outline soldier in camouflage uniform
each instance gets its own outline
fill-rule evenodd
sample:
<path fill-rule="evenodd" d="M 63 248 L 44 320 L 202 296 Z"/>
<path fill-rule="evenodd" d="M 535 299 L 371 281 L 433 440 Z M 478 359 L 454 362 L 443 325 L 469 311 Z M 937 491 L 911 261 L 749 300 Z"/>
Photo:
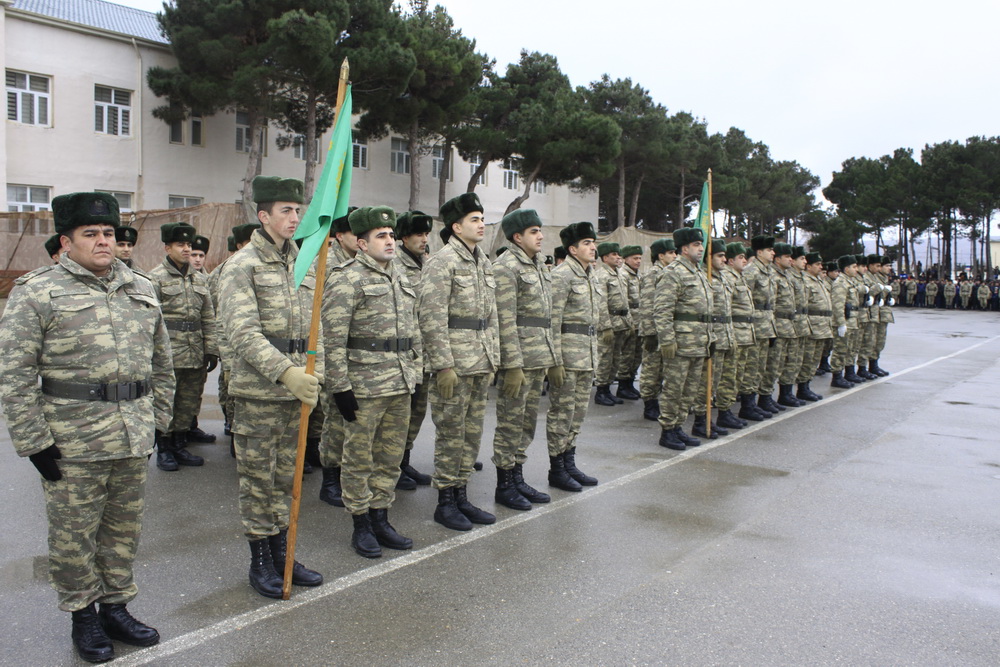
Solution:
<path fill-rule="evenodd" d="M 43 244 L 47 254 L 52 260 L 54 264 L 58 264 L 59 258 L 63 251 L 59 234 L 54 234 L 46 240 L 44 244 Z"/>
<path fill-rule="evenodd" d="M 631 328 L 627 330 L 623 343 L 621 360 L 616 375 L 618 387 L 616 393 L 619 398 L 630 400 L 640 399 L 640 395 L 634 386 L 635 376 L 640 364 L 642 348 L 638 335 L 640 298 L 639 293 L 639 272 L 642 256 L 642 246 L 632 245 L 621 248 L 622 265 L 618 269 L 619 276 L 626 288 L 628 307 L 632 318 Z"/>
<path fill-rule="evenodd" d="M 857 274 L 857 261 L 852 255 L 844 255 L 837 260 L 840 274 L 834 281 L 831 291 L 832 318 L 831 325 L 835 333 L 834 344 L 831 360 L 832 375 L 831 387 L 848 389 L 854 386 L 853 382 L 845 378 L 845 372 L 851 360 L 850 353 L 850 335 L 860 329 L 856 313 L 858 306 L 857 286 L 854 279 Z"/>
<path fill-rule="evenodd" d="M 652 315 L 656 279 L 661 271 L 677 258 L 672 239 L 659 239 L 651 245 L 652 268 L 643 275 L 640 281 L 640 304 L 638 312 L 639 328 L 638 332 L 642 347 L 642 361 L 640 369 L 640 396 L 644 403 L 644 419 L 658 421 L 660 410 L 658 397 L 662 389 L 662 358 L 659 352 L 659 346 Z"/>
<path fill-rule="evenodd" d="M 209 290 L 209 296 L 211 300 L 211 287 L 208 283 L 209 274 L 204 268 L 210 246 L 210 241 L 206 236 L 196 235 L 191 244 L 190 261 L 190 267 L 205 277 Z M 198 414 L 196 413 L 192 420 L 191 426 L 187 432 L 187 441 L 199 443 L 214 443 L 217 439 L 215 435 L 206 432 L 198 427 Z M 201 382 L 197 385 L 201 390 L 198 397 L 198 405 L 201 405 L 205 380 L 214 367 L 207 366 L 203 369 Z M 213 301 L 213 314 L 216 308 Z M 218 332 L 218 323 L 216 323 L 216 332 Z"/>
<path fill-rule="evenodd" d="M 116 243 L 114 252 L 116 258 L 120 260 L 130 268 L 134 268 L 133 263 L 131 258 L 134 247 L 137 241 L 137 229 L 125 226 L 120 226 L 115 229 L 115 235 Z"/>
<path fill-rule="evenodd" d="M 926 304 L 928 308 L 938 308 L 938 297 L 940 290 L 940 283 L 936 280 L 932 280 L 927 283 L 926 290 L 927 303 Z M 887 274 L 885 284 L 887 284 Z M 887 267 L 885 271 L 889 271 Z"/>
<path fill-rule="evenodd" d="M 891 268 L 891 264 L 888 257 L 873 255 L 869 257 L 870 274 L 873 273 L 874 282 L 881 290 L 881 296 L 878 307 L 878 319 L 872 353 L 869 359 L 869 373 L 882 377 L 888 376 L 889 372 L 880 367 L 878 362 L 882 351 L 885 347 L 888 325 L 894 322 L 892 307 L 895 303 L 888 282 L 888 274 Z M 937 283 L 928 283 L 928 289 L 932 285 Z M 878 268 L 872 271 L 873 266 Z M 933 304 L 933 300 L 929 301 Z"/>
<path fill-rule="evenodd" d="M 242 525 L 251 550 L 250 585 L 263 596 L 281 599 L 284 568 L 301 405 L 316 407 L 324 364 L 322 336 L 317 341 L 315 376 L 305 372 L 316 270 L 310 268 L 298 290 L 294 284 L 294 264 L 299 248 L 290 240 L 298 225 L 304 185 L 298 180 L 259 176 L 252 182 L 260 227 L 252 233 L 250 243 L 229 260 L 220 280 L 220 312 L 232 362 L 229 390 L 234 402 L 232 430 L 234 434 Z M 292 584 L 314 587 L 322 583 L 322 575 L 294 562 Z"/>
<path fill-rule="evenodd" d="M 746 265 L 746 249 L 740 242 L 726 245 L 726 264 L 721 273 L 730 297 L 731 317 L 735 345 L 724 363 L 716 395 L 716 403 L 719 410 L 717 424 L 725 428 L 741 428 L 747 425 L 747 420 L 761 421 L 766 418 L 756 405 L 756 394 L 745 395 L 740 391 L 744 384 L 747 360 L 751 349 L 755 342 L 753 300 L 749 288 L 741 275 Z M 748 416 L 745 420 L 732 413 L 731 408 L 737 400 Z"/>
<path fill-rule="evenodd" d="M 500 224 L 511 248 L 493 265 L 496 281 L 496 301 L 500 339 L 500 365 L 502 382 L 496 400 L 497 425 L 493 442 L 493 462 L 497 470 L 496 502 L 515 510 L 530 510 L 533 503 L 548 503 L 551 497 L 526 484 L 523 475 L 523 465 L 527 459 L 526 452 L 535 435 L 539 400 L 544 378 L 548 374 L 553 385 L 563 382 L 556 368 L 551 328 L 551 275 L 545 268 L 540 250 L 543 238 L 541 220 L 533 209 L 518 209 L 504 217 Z"/>
<path fill-rule="evenodd" d="M 711 389 L 713 400 L 719 388 L 723 368 L 732 357 L 735 346 L 735 337 L 732 320 L 732 309 L 730 293 L 722 275 L 726 259 L 726 244 L 724 239 L 712 239 L 711 251 L 703 265 L 706 273 L 711 265 L 711 278 L 709 282 L 712 292 L 712 320 L 711 328 L 714 340 L 710 348 L 710 356 L 706 360 L 692 408 L 695 416 L 692 432 L 693 436 L 713 439 L 730 433 L 725 426 L 711 422 L 707 397 L 709 390 L 709 367 L 711 367 Z M 742 424 L 735 427 L 742 428 Z"/>
<path fill-rule="evenodd" d="M 615 243 L 601 243 L 596 247 L 600 260 L 597 264 L 595 274 L 605 305 L 601 320 L 598 342 L 599 361 L 596 370 L 596 379 L 597 389 L 594 399 L 596 404 L 606 406 L 621 405 L 624 401 L 610 393 L 610 386 L 623 357 L 625 342 L 632 328 L 632 320 L 628 305 L 627 287 L 617 271 L 621 264 L 620 247 Z"/>
<path fill-rule="evenodd" d="M 213 370 L 218 362 L 218 347 L 216 341 L 215 317 L 206 277 L 190 268 L 189 259 L 195 228 L 185 222 L 167 223 L 161 227 L 161 239 L 165 246 L 166 255 L 162 263 L 148 273 L 158 296 L 170 336 L 176 385 L 172 420 L 168 432 L 157 434 L 157 468 L 166 471 L 177 471 L 179 466 L 202 466 L 205 459 L 187 452 L 187 433 L 200 408 L 206 367 Z"/>
<path fill-rule="evenodd" d="M 831 324 L 832 309 L 829 293 L 820 276 L 823 266 L 823 261 L 819 253 L 807 253 L 804 258 L 806 270 L 802 272 L 803 286 L 803 316 L 807 319 L 809 327 L 808 334 L 803 340 L 803 352 L 797 380 L 797 397 L 803 400 L 814 402 L 823 398 L 811 390 L 810 382 L 818 367 L 827 341 L 831 339 L 833 334 Z"/>
<path fill-rule="evenodd" d="M 794 356 L 790 355 L 788 372 L 785 378 L 790 378 L 795 386 L 805 381 L 800 379 L 802 373 L 803 359 L 810 340 L 811 330 L 811 324 L 807 312 L 807 297 L 804 278 L 806 266 L 806 253 L 803 246 L 793 246 L 792 263 L 789 273 L 795 297 L 796 307 L 794 323 L 796 335 L 794 346 Z M 817 395 L 804 391 L 797 391 L 794 385 L 791 393 L 800 403 L 813 402 L 820 399 Z M 810 377 L 815 367 L 810 370 Z"/>
<path fill-rule="evenodd" d="M 795 357 L 796 338 L 795 321 L 797 307 L 794 289 L 791 279 L 793 247 L 786 243 L 776 243 L 774 247 L 773 273 L 775 290 L 774 305 L 774 316 L 776 339 L 768 354 L 768 366 L 767 377 L 775 376 L 779 384 L 778 406 L 797 407 L 806 404 L 791 393 L 798 369 L 798 363 Z M 773 387 L 761 382 L 760 393 L 769 395 L 768 389 L 773 391 Z"/>
<path fill-rule="evenodd" d="M 363 207 L 349 214 L 349 224 L 360 248 L 354 258 L 335 268 L 325 288 L 322 313 L 327 374 L 325 390 L 345 422 L 346 437 L 341 462 L 342 498 L 354 524 L 351 545 L 359 555 L 370 558 L 381 557 L 381 547 L 404 550 L 412 548 L 414 541 L 399 534 L 389 522 L 388 511 L 393 502 L 410 418 L 410 397 L 420 377 L 420 339 L 416 319 L 417 293 L 394 260 L 396 253 L 395 235 L 396 216 L 390 207 Z"/>
<path fill-rule="evenodd" d="M 422 290 L 418 310 L 421 335 L 424 343 L 426 369 L 436 374 L 428 396 L 436 431 L 433 485 L 440 492 L 433 520 L 453 530 L 470 530 L 473 524 L 492 524 L 496 516 L 475 506 L 468 499 L 467 486 L 480 447 L 488 387 L 500 361 L 495 293 L 496 284 L 490 260 L 478 246 L 485 234 L 484 210 L 476 193 L 465 193 L 446 202 L 440 211 L 444 226 L 441 235 L 446 245 L 428 260 L 423 270 L 425 284 L 435 288 Z"/>
<path fill-rule="evenodd" d="M 170 421 L 173 390 L 170 342 L 152 285 L 113 257 L 114 229 L 120 224 L 117 200 L 107 193 L 77 193 L 56 197 L 52 202 L 54 223 L 64 251 L 57 265 L 46 266 L 16 279 L 0 324 L 0 393 L 12 442 L 19 456 L 28 457 L 41 474 L 49 527 L 49 580 L 59 597 L 59 608 L 72 613 L 72 637 L 82 659 L 99 663 L 114 658 L 112 639 L 145 647 L 159 642 L 158 631 L 135 620 L 125 607 L 137 594 L 133 571 L 144 506 L 144 486 L 155 430 L 165 429 Z"/>
<path fill-rule="evenodd" d="M 882 296 L 881 286 L 876 280 L 873 274 L 873 269 L 869 269 L 869 257 L 864 255 L 858 255 L 860 282 L 865 295 L 865 303 L 862 307 L 860 320 L 863 324 L 860 343 L 858 349 L 857 368 L 856 373 L 865 380 L 873 380 L 879 376 L 868 372 L 868 363 L 871 356 L 873 356 L 879 316 L 879 308 Z"/>
<path fill-rule="evenodd" d="M 207 277 L 208 273 L 204 268 L 205 263 L 210 245 L 210 241 L 206 236 L 196 235 L 191 243 L 191 248 L 189 256 L 189 263 L 191 268 Z"/>
<path fill-rule="evenodd" d="M 844 378 L 853 383 L 858 384 L 869 379 L 860 373 L 855 365 L 858 360 L 864 338 L 865 327 L 869 320 L 869 308 L 872 304 L 868 286 L 864 282 L 864 276 L 867 271 L 867 257 L 863 255 L 855 255 L 856 273 L 851 279 L 856 291 L 855 315 L 858 325 L 857 329 L 848 332 L 848 349 L 847 362 L 844 372 Z"/>
<path fill-rule="evenodd" d="M 821 376 L 833 371 L 830 365 L 830 356 L 832 353 L 834 341 L 836 337 L 831 318 L 831 337 L 825 340 L 822 355 L 816 375 Z M 840 274 L 839 266 L 837 261 L 831 261 L 824 264 L 824 271 L 821 277 L 822 284 L 826 291 L 828 296 L 832 295 L 832 287 L 833 283 Z"/>
<path fill-rule="evenodd" d="M 768 363 L 773 343 L 776 337 L 774 310 L 774 282 L 772 265 L 774 257 L 774 237 L 759 235 L 751 238 L 751 247 L 755 257 L 747 264 L 742 275 L 752 294 L 754 303 L 754 330 L 756 341 L 755 346 L 749 352 L 744 384 L 741 391 L 745 395 L 756 395 L 758 414 L 765 412 L 773 416 L 785 409 L 776 403 L 771 395 L 775 378 L 768 375 Z M 745 407 L 740 410 L 739 416 L 744 419 L 751 419 L 749 411 Z"/>
<path fill-rule="evenodd" d="M 595 276 L 596 233 L 591 222 L 578 222 L 560 229 L 560 238 L 568 258 L 552 271 L 552 319 L 551 326 L 555 363 L 551 377 L 550 404 L 546 419 L 546 432 L 550 462 L 548 480 L 550 485 L 566 491 L 579 492 L 583 486 L 595 486 L 599 480 L 586 474 L 575 465 L 576 441 L 585 417 L 598 356 L 595 335 L 601 321 L 604 300 L 600 293 Z"/>

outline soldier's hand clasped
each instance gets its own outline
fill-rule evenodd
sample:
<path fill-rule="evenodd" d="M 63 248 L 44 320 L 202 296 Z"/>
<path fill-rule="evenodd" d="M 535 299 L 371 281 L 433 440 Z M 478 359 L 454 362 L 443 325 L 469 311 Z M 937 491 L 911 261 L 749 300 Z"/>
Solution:
<path fill-rule="evenodd" d="M 504 373 L 504 379 L 502 389 L 504 395 L 508 398 L 514 398 L 518 396 L 525 379 L 524 371 L 520 368 L 509 368 Z"/>
<path fill-rule="evenodd" d="M 353 390 L 338 392 L 332 394 L 339 412 L 347 422 L 352 422 L 356 420 L 356 411 L 360 408 Z"/>
<path fill-rule="evenodd" d="M 303 403 L 313 408 L 317 406 L 319 391 L 319 382 L 316 377 L 306 372 L 304 367 L 293 367 L 287 369 L 279 378 L 279 382 L 287 387 L 290 392 L 299 400 Z"/>
<path fill-rule="evenodd" d="M 61 453 L 56 445 L 52 445 L 45 449 L 28 457 L 31 462 L 45 480 L 55 482 L 62 479 L 62 474 L 58 467 L 56 460 L 62 458 Z"/>

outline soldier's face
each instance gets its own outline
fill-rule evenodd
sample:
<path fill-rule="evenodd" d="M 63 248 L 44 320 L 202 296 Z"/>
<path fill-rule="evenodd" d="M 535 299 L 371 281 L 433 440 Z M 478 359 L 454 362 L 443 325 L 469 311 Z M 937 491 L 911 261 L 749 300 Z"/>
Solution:
<path fill-rule="evenodd" d="M 347 253 L 353 257 L 359 249 L 357 237 L 352 232 L 348 231 L 346 232 L 340 232 L 336 233 L 336 240 Z"/>
<path fill-rule="evenodd" d="M 747 263 L 746 257 L 743 253 L 733 258 L 727 260 L 728 265 L 736 270 L 737 272 L 742 273 Z"/>
<path fill-rule="evenodd" d="M 533 258 L 541 249 L 542 243 L 544 237 L 540 226 L 531 226 L 522 233 L 514 235 L 514 243 L 518 245 L 526 254 L 529 258 Z"/>
<path fill-rule="evenodd" d="M 721 253 L 716 253 L 712 255 L 712 263 L 713 271 L 717 273 L 722 270 L 726 260 L 724 251 Z"/>
<path fill-rule="evenodd" d="M 273 202 L 270 211 L 258 211 L 258 218 L 265 230 L 276 241 L 286 241 L 291 239 L 300 222 L 301 208 L 300 204 L 292 202 Z"/>
<path fill-rule="evenodd" d="M 790 255 L 783 255 L 774 258 L 774 263 L 779 267 L 784 270 L 785 270 L 791 267 L 793 261 Z"/>
<path fill-rule="evenodd" d="M 854 264 L 844 267 L 843 271 L 848 277 L 853 278 L 858 275 L 858 265 Z"/>
<path fill-rule="evenodd" d="M 453 230 L 458 237 L 467 244 L 473 246 L 483 240 L 485 233 L 485 219 L 482 212 L 474 211 L 462 218 L 462 220 L 452 225 Z"/>
<path fill-rule="evenodd" d="M 190 253 L 190 265 L 196 270 L 200 270 L 203 268 L 206 258 L 205 252 L 198 250 L 192 250 Z"/>
<path fill-rule="evenodd" d="M 624 263 L 635 272 L 638 272 L 642 259 L 641 255 L 636 254 L 624 259 Z"/>
<path fill-rule="evenodd" d="M 857 274 L 864 276 L 867 272 L 867 267 L 866 265 L 862 265 L 858 264 L 856 268 Z"/>
<path fill-rule="evenodd" d="M 682 256 L 696 264 L 700 262 L 704 255 L 704 243 L 701 241 L 696 241 L 682 246 L 680 250 Z"/>
<path fill-rule="evenodd" d="M 357 242 L 359 250 L 367 254 L 379 264 L 385 265 L 395 257 L 396 249 L 395 237 L 393 229 L 389 227 L 372 229 L 367 235 L 367 238 L 358 238 Z"/>
<path fill-rule="evenodd" d="M 133 248 L 134 247 L 132 243 L 128 241 L 117 241 L 115 248 L 115 255 L 118 259 L 125 260 L 131 259 Z"/>
<path fill-rule="evenodd" d="M 819 276 L 822 270 L 822 262 L 814 262 L 814 263 L 806 265 L 806 269 L 809 274 L 813 276 Z"/>
<path fill-rule="evenodd" d="M 765 249 L 758 250 L 756 255 L 758 259 L 762 262 L 766 264 L 771 263 L 775 257 L 773 248 L 763 248 Z"/>
<path fill-rule="evenodd" d="M 569 247 L 568 252 L 573 256 L 586 268 L 596 259 L 596 241 L 593 239 L 584 239 Z"/>
<path fill-rule="evenodd" d="M 608 265 L 613 268 L 618 268 L 621 264 L 621 257 L 619 253 L 615 252 L 612 252 L 607 254 L 602 257 L 602 261 Z"/>
<path fill-rule="evenodd" d="M 176 264 L 181 265 L 188 264 L 190 260 L 191 246 L 189 242 L 174 242 L 165 245 L 165 251 L 167 256 Z"/>
<path fill-rule="evenodd" d="M 806 266 L 806 259 L 804 255 L 793 260 L 793 266 L 800 270 L 804 270 Z"/>
<path fill-rule="evenodd" d="M 663 261 L 664 265 L 668 265 L 677 259 L 677 254 L 675 250 L 671 250 L 663 254 Z"/>
<path fill-rule="evenodd" d="M 62 250 L 67 253 L 70 258 L 84 268 L 97 275 L 105 275 L 115 259 L 113 249 L 116 243 L 113 225 L 84 225 L 71 230 L 70 234 L 61 236 Z"/>
<path fill-rule="evenodd" d="M 403 238 L 402 242 L 404 247 L 416 256 L 422 255 L 426 250 L 428 244 L 429 232 L 423 232 L 425 233 L 411 234 Z"/>
<path fill-rule="evenodd" d="M 826 274 L 828 278 L 832 281 L 837 279 L 836 278 L 839 276 L 840 272 L 839 270 L 836 270 L 832 271 L 827 271 Z"/>

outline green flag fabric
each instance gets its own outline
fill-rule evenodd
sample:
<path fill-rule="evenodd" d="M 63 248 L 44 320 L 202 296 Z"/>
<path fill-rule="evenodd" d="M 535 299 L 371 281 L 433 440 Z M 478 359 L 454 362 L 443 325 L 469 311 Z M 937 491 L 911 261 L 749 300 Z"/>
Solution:
<path fill-rule="evenodd" d="M 695 227 L 702 229 L 704 241 L 706 248 L 710 249 L 713 232 L 711 204 L 711 196 L 709 183 L 706 179 L 703 186 L 697 219 Z"/>
<path fill-rule="evenodd" d="M 322 249 L 332 221 L 347 214 L 351 187 L 352 161 L 352 88 L 348 84 L 344 101 L 336 119 L 326 162 L 312 200 L 293 238 L 303 240 L 295 265 L 294 277 L 296 288 L 301 284 L 309 268 Z"/>

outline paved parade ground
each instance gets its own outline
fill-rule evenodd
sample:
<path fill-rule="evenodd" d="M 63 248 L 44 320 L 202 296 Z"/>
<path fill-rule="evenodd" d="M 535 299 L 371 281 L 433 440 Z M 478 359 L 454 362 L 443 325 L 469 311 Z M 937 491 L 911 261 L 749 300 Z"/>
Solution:
<path fill-rule="evenodd" d="M 327 578 L 318 589 L 295 588 L 290 602 L 264 599 L 247 585 L 249 551 L 238 520 L 236 473 L 214 394 L 206 398 L 200 426 L 220 436 L 219 444 L 191 446 L 207 465 L 166 474 L 150 464 L 145 522 L 136 574 L 141 593 L 128 609 L 161 632 L 162 644 L 143 650 L 116 643 L 117 665 L 833 665 L 997 665 L 1000 645 L 1000 314 L 899 309 L 880 363 L 892 376 L 846 391 L 829 391 L 829 375 L 812 383 L 826 399 L 681 454 L 657 447 L 658 425 L 641 419 L 641 401 L 614 408 L 591 405 L 578 445 L 578 465 L 602 483 L 575 495 L 547 487 L 543 417 L 524 472 L 528 482 L 553 495 L 553 503 L 522 513 L 494 506 L 495 470 L 490 462 L 494 403 L 490 403 L 479 471 L 468 488 L 472 502 L 498 514 L 497 524 L 458 534 L 431 521 L 437 493 L 427 487 L 399 492 L 390 519 L 417 546 L 370 562 L 350 548 L 351 521 L 347 512 L 318 501 L 319 472 L 305 478 L 297 557 Z M 4 425 L 0 432 L 0 495 L 8 521 L 0 547 L 0 665 L 77 665 L 68 613 L 59 612 L 46 579 L 46 525 L 39 477 L 28 460 L 17 460 Z M 429 416 L 412 455 L 418 470 L 431 472 L 433 432 Z"/>

